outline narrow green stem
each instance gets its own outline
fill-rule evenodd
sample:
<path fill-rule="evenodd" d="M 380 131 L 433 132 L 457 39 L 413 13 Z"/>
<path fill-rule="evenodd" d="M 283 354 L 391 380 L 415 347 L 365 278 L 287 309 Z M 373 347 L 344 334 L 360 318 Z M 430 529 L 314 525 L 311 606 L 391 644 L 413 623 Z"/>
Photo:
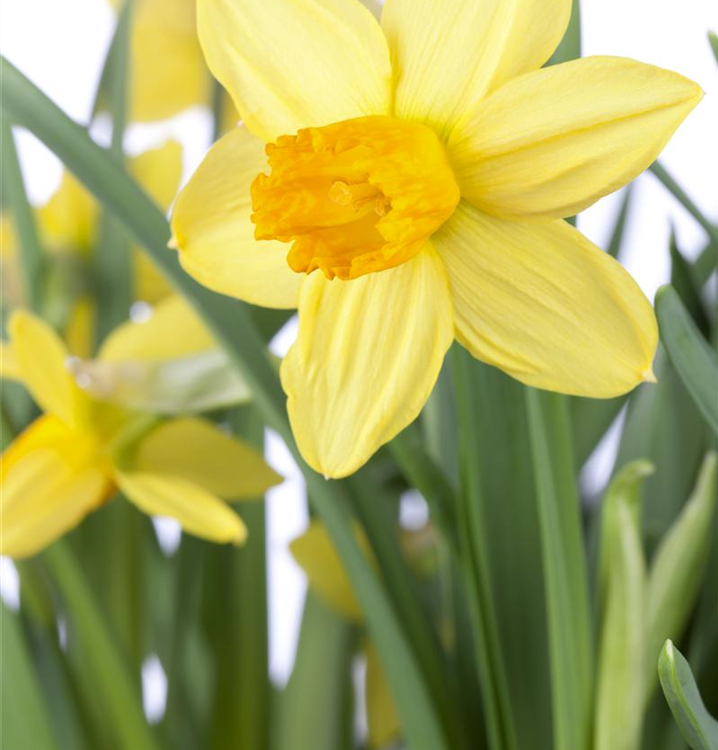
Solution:
<path fill-rule="evenodd" d="M 10 208 L 19 246 L 17 254 L 19 259 L 23 277 L 23 291 L 27 306 L 36 312 L 40 312 L 42 292 L 42 275 L 44 262 L 43 253 L 39 238 L 33 209 L 28 200 L 12 130 L 8 121 L 4 119 L 0 122 L 2 145 L 2 180 L 4 200 Z"/>
<path fill-rule="evenodd" d="M 655 176 L 679 202 L 706 232 L 713 243 L 718 245 L 718 228 L 713 222 L 709 220 L 690 198 L 660 162 L 656 161 L 651 165 L 650 170 Z"/>

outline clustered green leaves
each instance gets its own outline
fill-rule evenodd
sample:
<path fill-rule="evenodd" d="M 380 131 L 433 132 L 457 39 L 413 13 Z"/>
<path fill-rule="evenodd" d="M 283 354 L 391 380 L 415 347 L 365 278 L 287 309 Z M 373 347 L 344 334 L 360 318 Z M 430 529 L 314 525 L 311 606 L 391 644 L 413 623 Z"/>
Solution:
<path fill-rule="evenodd" d="M 26 128 L 50 148 L 101 202 L 105 210 L 103 252 L 97 255 L 96 295 L 111 302 L 100 307 L 99 334 L 119 323 L 129 303 L 129 240 L 138 242 L 204 319 L 224 348 L 222 360 L 201 362 L 201 375 L 217 386 L 216 418 L 260 444 L 264 425 L 283 437 L 305 477 L 312 514 L 324 525 L 344 567 L 363 614 L 363 624 L 349 621 L 311 591 L 305 603 L 296 661 L 288 685 L 279 691 L 269 680 L 265 514 L 261 504 L 242 507 L 250 538 L 242 550 L 214 547 L 185 536 L 176 555 L 167 558 L 158 548 L 149 521 L 126 504 L 112 503 L 42 555 L 19 565 L 22 601 L 18 612 L 2 605 L 2 744 L 10 750 L 209 748 L 323 750 L 355 747 L 353 665 L 369 638 L 376 650 L 402 730 L 389 740 L 414 750 L 531 749 L 579 750 L 716 750 L 718 701 L 716 447 L 718 432 L 717 310 L 705 287 L 718 258 L 718 231 L 660 164 L 652 170 L 706 231 L 706 249 L 694 264 L 672 246 L 673 278 L 655 299 L 662 345 L 656 367 L 658 386 L 643 385 L 631 396 L 605 401 L 572 398 L 526 388 L 454 347 L 423 416 L 350 480 L 328 483 L 304 464 L 293 442 L 268 341 L 286 319 L 286 314 L 261 310 L 211 293 L 184 274 L 167 246 L 167 220 L 122 168 L 127 40 L 131 6 L 126 4 L 102 81 L 114 119 L 112 146 L 101 148 L 12 65 L 3 59 L 3 199 L 17 227 L 29 305 L 43 311 L 43 256 L 21 175 L 10 126 Z M 412 560 L 399 542 L 398 499 L 410 486 L 422 492 L 432 513 L 432 553 Z M 618 414 L 623 414 L 618 458 L 604 498 L 582 496 L 577 477 Z M 168 678 L 167 706 L 160 724 L 151 727 L 143 716 L 140 668 L 150 653 L 158 654 Z M 5 388 L 2 405 L 3 447 L 34 415 L 27 401 Z M 564 60 L 580 54 L 578 13 L 558 53 Z M 225 376 L 228 363 L 251 388 L 253 404 L 235 407 L 237 382 Z M 627 191 L 609 247 L 619 255 L 629 205 Z M 162 371 L 155 387 L 175 382 L 173 373 Z M 673 642 L 687 654 L 692 670 Z"/>

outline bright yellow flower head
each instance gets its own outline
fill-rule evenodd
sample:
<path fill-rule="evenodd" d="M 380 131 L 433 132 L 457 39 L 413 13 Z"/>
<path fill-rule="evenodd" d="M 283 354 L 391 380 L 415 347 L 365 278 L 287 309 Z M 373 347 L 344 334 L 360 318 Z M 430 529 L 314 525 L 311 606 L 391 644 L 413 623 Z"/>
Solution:
<path fill-rule="evenodd" d="M 209 68 L 231 94 L 246 123 L 217 142 L 178 199 L 173 219 L 174 242 L 185 270 L 210 288 L 263 306 L 299 309 L 300 335 L 281 366 L 292 429 L 309 465 L 331 478 L 350 474 L 417 416 L 431 391 L 454 337 L 474 355 L 531 386 L 584 396 L 611 398 L 650 378 L 658 331 L 650 304 L 623 268 L 563 220 L 638 176 L 653 160 L 703 94 L 697 85 L 675 73 L 622 58 L 594 57 L 541 69 L 565 33 L 572 0 L 386 0 L 380 22 L 354 0 L 198 0 L 198 32 Z"/>
<path fill-rule="evenodd" d="M 119 491 L 147 514 L 175 517 L 187 532 L 217 542 L 241 543 L 247 534 L 243 522 L 225 501 L 258 496 L 281 479 L 265 464 L 260 454 L 248 445 L 221 432 L 211 423 L 191 416 L 164 421 L 150 415 L 135 413 L 91 399 L 77 384 L 70 371 L 68 353 L 59 337 L 39 318 L 19 310 L 12 315 L 9 325 L 13 361 L 4 374 L 20 378 L 44 413 L 0 457 L 0 554 L 21 558 L 34 554 L 68 531 Z M 119 327 L 119 343 L 108 348 L 132 353 L 127 329 Z M 136 341 L 136 357 L 144 357 L 147 336 L 142 331 Z M 200 345 L 204 333 L 193 340 Z M 182 342 L 183 351 L 188 346 L 187 337 Z"/>

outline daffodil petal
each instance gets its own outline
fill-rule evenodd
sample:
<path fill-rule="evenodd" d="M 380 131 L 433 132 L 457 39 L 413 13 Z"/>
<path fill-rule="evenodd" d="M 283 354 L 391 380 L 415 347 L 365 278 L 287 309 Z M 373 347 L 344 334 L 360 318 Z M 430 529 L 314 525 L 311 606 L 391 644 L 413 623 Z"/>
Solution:
<path fill-rule="evenodd" d="M 54 417 L 42 417 L 32 424 L 4 453 L 0 462 L 2 468 L 0 502 L 2 521 L 0 537 L 0 554 L 21 558 L 34 554 L 74 527 L 90 512 L 100 505 L 111 489 L 111 483 L 99 468 L 92 464 L 90 446 Z"/>
<path fill-rule="evenodd" d="M 213 494 L 226 499 L 248 499 L 261 497 L 269 488 L 281 482 L 282 478 L 267 466 L 262 455 L 250 445 L 226 434 L 207 421 L 196 418 L 180 418 L 165 423 L 155 429 L 144 438 L 139 446 L 136 457 L 136 466 L 139 471 L 176 475 L 202 487 Z"/>
<path fill-rule="evenodd" d="M 445 271 L 435 251 L 429 244 L 415 258 L 395 268 L 348 281 L 330 280 L 315 272 L 303 285 L 299 316 L 299 336 L 281 366 L 282 385 L 288 396 L 288 411 L 295 438 L 306 461 L 319 473 L 336 478 L 348 475 L 365 463 L 371 455 L 416 418 L 433 388 L 445 354 L 453 339 L 453 316 Z"/>
<path fill-rule="evenodd" d="M 307 575 L 309 586 L 326 604 L 349 620 L 359 622 L 363 621 L 363 614 L 341 560 L 338 555 L 324 526 L 317 522 L 312 522 L 304 533 L 290 542 L 290 550 L 296 561 Z M 357 533 L 356 537 L 365 554 L 370 554 L 368 542 L 363 534 Z"/>
<path fill-rule="evenodd" d="M 8 341 L 2 341 L 0 344 L 0 378 L 8 380 L 20 381 L 23 377 L 17 361 L 12 344 Z"/>
<path fill-rule="evenodd" d="M 205 489 L 181 477 L 149 472 L 117 472 L 116 480 L 124 495 L 143 512 L 149 515 L 168 516 L 177 520 L 186 532 L 214 542 L 240 544 L 246 539 L 247 531 L 243 522 L 228 504 Z"/>
<path fill-rule="evenodd" d="M 182 174 L 182 145 L 172 139 L 159 147 L 149 150 L 130 160 L 130 171 L 137 181 L 163 211 L 167 210 L 177 194 Z M 139 248 L 134 248 L 134 297 L 153 304 L 172 293 L 172 287 L 146 253 Z"/>
<path fill-rule="evenodd" d="M 200 40 L 210 69 L 230 93 L 245 123 L 254 134 L 268 141 L 308 126 L 321 126 L 358 116 L 389 113 L 391 101 L 391 67 L 385 38 L 370 11 L 354 0 L 201 0 L 198 4 L 198 25 Z"/>
<path fill-rule="evenodd" d="M 480 209 L 498 216 L 530 216 L 560 218 L 578 213 L 602 197 L 629 182 L 653 162 L 681 122 L 702 98 L 701 87 L 677 73 L 619 57 L 592 57 L 557 65 L 528 74 L 503 86 L 477 107 L 469 120 L 454 131 L 450 147 L 451 157 L 464 197 Z"/>
<path fill-rule="evenodd" d="M 457 338 L 475 357 L 499 368 L 530 386 L 577 395 L 604 398 L 623 394 L 651 376 L 651 364 L 656 350 L 658 331 L 653 310 L 640 289 L 623 267 L 568 224 L 560 220 L 544 223 L 509 221 L 491 217 L 462 202 L 454 215 L 433 240 L 447 268 L 454 299 Z"/>
<path fill-rule="evenodd" d="M 88 252 L 95 238 L 97 229 L 98 204 L 80 182 L 70 172 L 64 171 L 60 186 L 43 207 L 38 210 L 37 215 L 38 224 L 47 247 L 50 251 L 81 252 Z"/>
<path fill-rule="evenodd" d="M 133 15 L 131 42 L 130 118 L 135 121 L 153 121 L 167 118 L 193 105 L 209 103 L 212 81 L 204 61 L 196 30 L 196 0 L 143 0 L 138 3 Z"/>
<path fill-rule="evenodd" d="M 75 424 L 78 417 L 78 408 L 82 401 L 82 394 L 79 390 L 66 366 L 68 352 L 59 337 L 43 320 L 28 312 L 19 310 L 12 313 L 8 327 L 17 364 L 22 376 L 22 380 L 36 402 L 44 411 L 55 415 L 69 425 Z"/>
<path fill-rule="evenodd" d="M 216 349 L 218 345 L 199 317 L 184 298 L 178 295 L 172 295 L 156 305 L 149 320 L 141 322 L 129 321 L 119 326 L 105 339 L 99 353 L 99 360 L 107 362 L 119 362 L 134 361 L 155 362 L 173 360 Z"/>
<path fill-rule="evenodd" d="M 396 85 L 394 109 L 397 117 L 430 124 L 440 135 L 447 136 L 452 128 L 475 103 L 510 79 L 538 68 L 550 57 L 564 34 L 571 13 L 571 0 L 386 0 L 382 16 L 382 23 L 391 51 Z"/>
<path fill-rule="evenodd" d="M 253 137 L 244 127 L 237 127 L 215 144 L 178 198 L 172 218 L 173 237 L 183 268 L 199 282 L 215 291 L 266 307 L 292 308 L 297 306 L 299 288 L 304 275 L 293 272 L 285 261 L 290 245 L 273 241 L 255 241 L 253 224 L 250 220 L 251 208 L 250 184 L 259 172 L 267 168 L 263 142 Z"/>

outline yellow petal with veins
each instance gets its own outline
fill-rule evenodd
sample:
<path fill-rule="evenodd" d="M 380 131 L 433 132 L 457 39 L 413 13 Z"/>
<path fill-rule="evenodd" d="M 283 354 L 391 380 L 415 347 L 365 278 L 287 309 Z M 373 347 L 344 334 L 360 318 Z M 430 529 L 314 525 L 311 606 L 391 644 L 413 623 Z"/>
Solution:
<path fill-rule="evenodd" d="M 388 114 L 391 106 L 391 67 L 385 38 L 370 11 L 355 0 L 242 0 L 201 0 L 198 6 L 199 36 L 209 68 L 230 93 L 246 125 L 255 135 L 268 141 L 281 135 L 294 133 L 301 127 L 320 126 L 341 120 L 372 114 Z"/>
<path fill-rule="evenodd" d="M 213 146 L 177 200 L 172 218 L 173 244 L 177 247 L 182 267 L 200 283 L 216 291 L 265 307 L 296 308 L 301 281 L 305 277 L 290 270 L 286 260 L 288 246 L 279 242 L 259 242 L 254 239 L 254 226 L 250 220 L 251 208 L 250 186 L 255 176 L 267 166 L 264 145 L 243 127 L 238 127 L 226 135 Z"/>
<path fill-rule="evenodd" d="M 483 97 L 514 77 L 539 68 L 552 54 L 564 34 L 571 13 L 571 0 L 386 0 L 382 16 L 382 24 L 390 45 L 396 86 L 394 113 L 398 117 L 428 124 L 442 136 L 448 136 L 453 126 Z"/>
<path fill-rule="evenodd" d="M 139 471 L 174 475 L 185 479 L 204 488 L 213 494 L 228 500 L 260 498 L 271 487 L 281 482 L 282 478 L 267 466 L 261 454 L 254 448 L 240 439 L 227 435 L 210 422 L 195 418 L 181 418 L 164 423 L 148 434 L 138 446 L 134 464 Z"/>
<path fill-rule="evenodd" d="M 328 280 L 317 273 L 307 278 L 301 291 L 299 337 L 282 363 L 281 372 L 292 428 L 303 458 L 317 471 L 331 478 L 346 476 L 360 467 L 381 447 L 417 417 L 436 381 L 447 349 L 453 340 L 453 315 L 445 271 L 435 251 L 428 244 L 422 252 L 401 266 L 348 281 Z"/>
<path fill-rule="evenodd" d="M 121 490 L 130 501 L 148 515 L 167 516 L 176 519 L 186 532 L 214 542 L 240 544 L 246 539 L 247 531 L 243 522 L 228 504 L 205 489 L 181 477 L 148 472 L 130 471 L 116 473 L 116 480 Z"/>
<path fill-rule="evenodd" d="M 454 131 L 449 149 L 464 198 L 484 211 L 500 216 L 560 218 L 578 213 L 603 196 L 625 185 L 653 162 L 681 122 L 703 97 L 699 85 L 673 72 L 623 58 L 591 57 L 536 71 L 508 83 L 476 107 L 471 117 Z"/>
<path fill-rule="evenodd" d="M 177 359 L 217 348 L 218 345 L 199 317 L 184 298 L 178 295 L 171 295 L 154 307 L 151 317 L 147 321 L 139 322 L 129 321 L 115 328 L 103 342 L 98 357 L 102 361 L 110 362 L 143 361 L 150 362 Z"/>
<path fill-rule="evenodd" d="M 457 339 L 476 357 L 501 369 L 529 386 L 581 396 L 607 398 L 623 394 L 651 376 L 651 366 L 658 340 L 657 324 L 651 305 L 623 267 L 568 224 L 560 220 L 546 223 L 508 221 L 485 215 L 463 201 L 450 221 L 432 238 L 447 268 L 454 301 Z"/>

